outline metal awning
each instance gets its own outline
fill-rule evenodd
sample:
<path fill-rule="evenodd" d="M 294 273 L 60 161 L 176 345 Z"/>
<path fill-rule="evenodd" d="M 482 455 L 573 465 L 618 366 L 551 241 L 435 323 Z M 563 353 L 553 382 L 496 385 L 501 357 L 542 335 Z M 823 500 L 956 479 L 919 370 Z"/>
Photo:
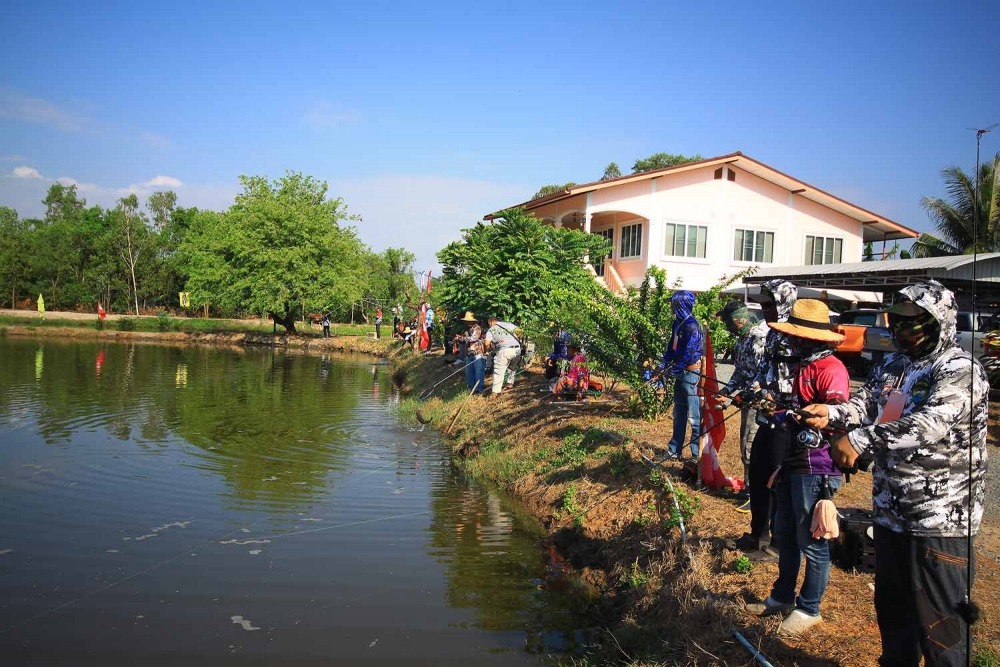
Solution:
<path fill-rule="evenodd" d="M 768 267 L 744 278 L 743 282 L 748 285 L 757 284 L 776 278 L 786 279 L 801 287 L 824 289 L 858 289 L 868 291 L 894 291 L 911 284 L 932 279 L 939 281 L 960 296 L 969 297 L 974 283 L 977 291 L 977 302 L 1000 302 L 1000 253 L 984 253 L 977 256 L 965 255 L 944 257 L 785 267 Z"/>

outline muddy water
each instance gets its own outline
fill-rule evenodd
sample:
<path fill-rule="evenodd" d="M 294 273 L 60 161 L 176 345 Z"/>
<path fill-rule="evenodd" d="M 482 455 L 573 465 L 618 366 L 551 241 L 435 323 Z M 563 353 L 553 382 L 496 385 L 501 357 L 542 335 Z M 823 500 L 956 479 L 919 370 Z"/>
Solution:
<path fill-rule="evenodd" d="M 399 423 L 392 417 L 394 398 L 386 369 L 364 358 L 289 356 L 271 351 L 86 344 L 0 338 L 0 651 L 5 665 L 346 664 L 545 664 L 544 656 L 580 646 L 586 600 L 547 558 L 535 526 L 504 499 L 457 476 L 436 433 Z"/>

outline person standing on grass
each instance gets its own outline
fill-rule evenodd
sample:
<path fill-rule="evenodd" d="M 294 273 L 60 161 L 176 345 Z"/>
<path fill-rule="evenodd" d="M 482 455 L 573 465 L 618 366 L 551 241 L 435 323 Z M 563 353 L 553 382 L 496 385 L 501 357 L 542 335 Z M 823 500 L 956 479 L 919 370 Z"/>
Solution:
<path fill-rule="evenodd" d="M 820 500 L 830 500 L 841 484 L 841 473 L 830 454 L 830 432 L 805 429 L 792 418 L 792 413 L 779 409 L 774 416 L 776 437 L 785 437 L 784 455 L 774 484 L 775 526 L 779 557 L 779 573 L 765 602 L 748 605 L 748 610 L 762 617 L 780 613 L 786 615 L 778 629 L 779 636 L 797 636 L 822 621 L 819 607 L 829 580 L 830 560 L 828 539 L 813 529 L 814 513 Z M 803 299 L 795 302 L 787 321 L 772 323 L 771 328 L 786 335 L 794 353 L 800 360 L 795 370 L 790 407 L 799 408 L 811 403 L 840 404 L 848 399 L 850 385 L 849 374 L 842 361 L 833 355 L 833 346 L 844 338 L 832 330 L 828 307 L 821 300 Z M 803 556 L 806 560 L 804 581 L 797 597 L 794 592 Z"/>
<path fill-rule="evenodd" d="M 381 335 L 380 333 L 383 316 L 383 312 L 380 306 L 377 306 L 375 313 L 375 320 L 374 322 L 376 330 L 376 339 L 380 339 Z"/>
<path fill-rule="evenodd" d="M 733 349 L 734 370 L 730 380 L 719 392 L 720 396 L 717 403 L 721 409 L 727 407 L 735 401 L 731 398 L 734 394 L 748 396 L 752 393 L 752 384 L 764 355 L 765 342 L 769 328 L 767 322 L 763 320 L 755 324 L 749 310 L 742 301 L 730 301 L 718 314 L 729 332 L 738 338 Z M 740 404 L 740 442 L 741 458 L 743 463 L 745 483 L 749 485 L 752 444 L 759 426 L 757 422 L 758 409 Z M 750 512 L 749 490 L 745 487 L 738 497 L 742 503 L 737 511 Z"/>
<path fill-rule="evenodd" d="M 693 314 L 695 295 L 686 289 L 673 292 L 671 303 L 674 317 L 669 341 L 660 366 L 660 373 L 666 373 L 675 378 L 674 389 L 673 430 L 668 446 L 667 457 L 676 461 L 681 457 L 688 423 L 691 428 L 689 444 L 692 459 L 698 459 L 698 443 L 701 433 L 701 401 L 699 395 L 701 386 L 705 340 L 703 327 Z"/>
<path fill-rule="evenodd" d="M 501 321 L 495 316 L 489 316 L 488 321 L 489 327 L 485 337 L 486 347 L 494 352 L 493 375 L 491 392 L 494 396 L 500 394 L 505 384 L 508 388 L 513 386 L 517 367 L 520 362 L 522 353 L 520 343 L 516 335 L 516 326 L 512 323 Z"/>
<path fill-rule="evenodd" d="M 797 360 L 787 335 L 773 328 L 774 323 L 787 321 L 797 297 L 797 287 L 781 278 L 762 283 L 759 295 L 750 297 L 761 305 L 763 316 L 770 328 L 766 337 L 761 361 L 751 385 L 753 390 L 760 393 L 766 401 L 773 400 L 784 402 L 791 400 L 794 387 L 794 370 Z M 773 510 L 771 478 L 782 462 L 784 442 L 777 430 L 771 427 L 768 411 L 760 410 L 757 417 L 758 428 L 751 446 L 749 469 L 749 483 L 751 519 L 750 530 L 728 545 L 745 552 L 757 552 L 761 547 L 761 541 L 772 529 Z"/>
<path fill-rule="evenodd" d="M 329 314 L 324 314 L 321 322 L 322 326 L 323 334 L 323 338 L 330 338 L 330 329 L 331 323 Z"/>
<path fill-rule="evenodd" d="M 833 441 L 832 456 L 844 469 L 855 466 L 859 456 L 872 461 L 875 563 L 875 607 L 882 644 L 881 667 L 917 667 L 922 656 L 928 667 L 966 666 L 968 660 L 967 645 L 974 615 L 966 593 L 971 590 L 974 571 L 974 538 L 978 534 L 984 510 L 987 461 L 986 444 L 990 381 L 980 363 L 955 343 L 957 307 L 954 294 L 934 280 L 906 287 L 898 292 L 889 311 L 889 323 L 896 349 L 874 368 L 865 384 L 843 405 L 808 405 L 803 410 L 815 416 L 805 422 L 816 428 L 861 426 Z"/>
<path fill-rule="evenodd" d="M 456 336 L 456 340 L 462 344 L 466 354 L 461 363 L 465 363 L 465 375 L 468 389 L 481 394 L 487 391 L 485 383 L 485 354 L 483 333 L 478 321 L 471 311 L 466 311 L 465 316 L 459 320 L 467 325 L 467 331 L 463 334 Z"/>

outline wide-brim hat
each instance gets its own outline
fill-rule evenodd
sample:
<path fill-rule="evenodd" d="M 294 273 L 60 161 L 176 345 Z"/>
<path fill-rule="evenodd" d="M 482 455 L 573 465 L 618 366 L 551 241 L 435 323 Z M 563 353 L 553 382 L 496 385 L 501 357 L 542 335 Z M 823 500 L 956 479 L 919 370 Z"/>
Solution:
<path fill-rule="evenodd" d="M 841 343 L 845 337 L 831 328 L 829 308 L 821 301 L 813 299 L 799 299 L 793 304 L 789 318 L 784 322 L 775 322 L 768 325 L 772 328 L 786 334 L 810 340 L 833 343 Z"/>
<path fill-rule="evenodd" d="M 464 317 L 461 318 L 460 321 L 467 322 L 477 322 L 478 320 L 474 315 L 472 311 L 466 311 Z"/>
<path fill-rule="evenodd" d="M 413 329 L 409 328 L 410 327 L 405 327 L 402 332 L 404 335 L 413 333 Z"/>

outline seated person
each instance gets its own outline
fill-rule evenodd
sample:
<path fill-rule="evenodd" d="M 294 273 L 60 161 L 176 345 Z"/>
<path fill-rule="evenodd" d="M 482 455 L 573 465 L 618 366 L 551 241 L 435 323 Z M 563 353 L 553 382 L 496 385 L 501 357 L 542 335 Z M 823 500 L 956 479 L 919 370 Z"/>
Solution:
<path fill-rule="evenodd" d="M 577 399 L 582 398 L 583 393 L 587 391 L 589 387 L 590 376 L 587 358 L 577 343 L 569 343 L 568 350 L 570 356 L 569 369 L 558 379 L 553 388 L 553 392 L 556 396 L 575 394 Z"/>
<path fill-rule="evenodd" d="M 570 338 L 570 334 L 563 330 L 558 330 L 553 338 L 553 351 L 546 356 L 545 365 L 545 375 L 546 379 L 551 380 L 561 375 L 567 365 L 563 362 L 568 362 L 571 357 L 568 351 L 568 342 Z"/>

